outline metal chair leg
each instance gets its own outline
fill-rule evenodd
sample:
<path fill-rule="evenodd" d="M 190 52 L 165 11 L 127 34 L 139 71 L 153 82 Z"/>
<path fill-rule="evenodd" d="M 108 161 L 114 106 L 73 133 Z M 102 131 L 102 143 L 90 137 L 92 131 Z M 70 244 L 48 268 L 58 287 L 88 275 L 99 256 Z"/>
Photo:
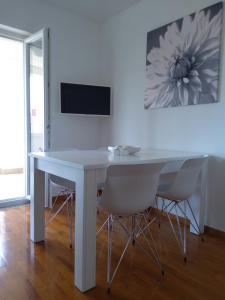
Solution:
<path fill-rule="evenodd" d="M 136 217 L 134 214 L 132 217 L 132 245 L 136 244 L 135 243 L 135 231 L 136 221 Z"/>
<path fill-rule="evenodd" d="M 59 192 L 57 196 L 55 198 L 53 204 L 52 204 L 47 216 L 47 218 L 46 227 L 50 222 L 49 223 L 50 218 L 52 220 L 53 218 L 51 217 L 52 213 L 53 210 L 56 204 L 58 199 L 59 199 L 60 196 L 64 195 L 64 191 L 60 191 L 62 192 Z"/>
<path fill-rule="evenodd" d="M 159 210 L 158 202 L 158 198 L 156 195 L 155 200 L 155 201 L 157 212 L 157 216 L 158 226 L 160 229 L 161 223 L 161 214 L 163 211 L 163 206 L 161 210 Z M 164 204 L 164 201 L 163 202 Z"/>
<path fill-rule="evenodd" d="M 202 234 L 199 226 L 194 213 L 192 208 L 188 199 L 187 198 L 187 203 L 189 208 L 194 220 L 196 226 L 198 230 L 198 232 L 200 236 L 202 241 L 204 242 L 204 239 L 203 234 Z M 193 227 L 193 222 L 192 225 Z"/>
<path fill-rule="evenodd" d="M 66 199 L 63 203 L 56 212 L 56 213 L 53 214 L 46 223 L 46 227 L 56 216 L 63 208 L 67 203 L 67 201 Z"/>
<path fill-rule="evenodd" d="M 110 287 L 113 280 L 116 274 L 129 245 L 134 241 L 137 242 L 137 246 L 144 251 L 147 256 L 153 258 L 154 261 L 159 265 L 162 275 L 164 275 L 164 271 L 161 264 L 159 254 L 156 246 L 155 241 L 149 229 L 147 217 L 143 214 L 145 222 L 146 225 L 143 231 L 142 225 L 138 223 L 136 219 L 137 215 L 131 216 L 131 232 L 127 227 L 120 219 L 119 217 L 117 218 L 110 214 L 107 220 L 102 226 L 104 226 L 107 221 L 108 229 L 108 245 L 107 268 L 107 282 L 108 286 L 107 291 L 108 293 L 112 292 Z M 117 221 L 118 223 L 128 236 L 128 239 L 122 253 L 116 266 L 112 274 L 112 240 L 113 222 Z M 137 238 L 141 232 L 142 233 L 149 249 L 147 250 L 144 248 Z M 149 233 L 151 240 L 151 244 L 147 238 L 145 232 L 146 228 Z"/>
<path fill-rule="evenodd" d="M 159 254 L 156 247 L 154 239 L 150 231 L 149 226 L 145 226 L 144 230 L 141 225 L 136 222 L 138 228 L 140 229 L 136 230 L 136 227 L 135 230 L 136 232 L 137 230 L 137 235 L 135 232 L 131 232 L 130 234 L 129 230 L 126 227 L 122 222 L 118 221 L 119 224 L 123 230 L 124 230 L 128 237 L 128 242 L 125 248 L 129 245 L 129 240 L 133 239 L 132 238 L 132 235 L 135 234 L 135 240 L 137 244 L 137 245 L 147 256 L 152 258 L 155 263 L 159 265 L 161 272 L 162 275 L 164 275 L 164 273 L 160 259 Z M 140 234 L 143 234 L 144 240 L 145 240 L 148 247 L 148 249 L 147 251 L 143 245 L 142 247 L 142 245 L 137 238 L 138 238 Z M 151 245 L 147 238 L 145 234 L 146 228 L 150 234 L 150 236 L 152 243 L 152 247 Z M 145 219 L 145 215 L 143 215 L 145 222 L 149 224 L 146 218 Z"/>
<path fill-rule="evenodd" d="M 68 219 L 69 217 L 69 233 L 70 247 L 72 250 L 73 240 L 73 233 L 72 235 L 73 229 L 73 196 L 71 193 L 70 198 L 68 202 L 69 204 Z"/>
<path fill-rule="evenodd" d="M 179 237 L 179 235 L 177 234 L 172 221 L 170 217 L 170 214 L 169 216 L 171 209 L 175 206 L 171 206 L 173 207 L 168 211 L 166 210 L 167 217 L 171 226 L 172 230 L 173 233 L 175 238 L 182 253 L 183 253 L 183 244 Z"/>
<path fill-rule="evenodd" d="M 189 200 L 185 200 L 184 202 L 183 200 L 183 203 L 187 203 L 185 202 L 187 201 L 188 207 L 193 218 L 194 220 L 194 224 L 192 221 L 191 224 L 195 230 L 200 236 L 202 241 L 204 241 L 203 234 L 202 234 L 199 226 L 194 213 L 189 202 Z M 178 203 L 177 205 L 179 209 L 186 219 L 188 219 L 186 212 L 186 210 L 185 212 L 182 208 Z"/>
<path fill-rule="evenodd" d="M 109 217 L 108 217 L 98 230 L 96 234 L 96 238 L 97 237 L 106 225 L 107 223 L 108 225 L 108 221 Z"/>
<path fill-rule="evenodd" d="M 73 239 L 72 235 L 73 227 L 73 201 L 74 193 L 70 192 L 66 191 L 68 190 L 62 190 L 57 196 L 49 213 L 47 219 L 46 226 L 55 218 L 64 207 L 66 204 L 67 210 L 67 216 L 69 231 L 69 236 L 70 248 L 72 248 Z M 66 199 L 64 201 L 57 210 L 54 214 L 52 212 L 60 195 L 67 195 Z"/>
<path fill-rule="evenodd" d="M 107 266 L 107 277 L 108 289 L 108 293 L 110 293 L 111 274 L 112 264 L 111 266 L 112 262 L 111 263 L 112 259 L 112 216 L 110 215 L 107 221 L 108 221 L 108 249 Z"/>
<path fill-rule="evenodd" d="M 187 240 L 186 227 L 187 219 L 188 218 L 184 217 L 184 227 L 183 240 L 183 244 L 184 250 L 183 248 L 184 256 L 184 260 L 186 263 L 187 259 L 187 252 L 186 254 L 187 250 L 187 243 L 186 238 Z M 184 210 L 186 216 L 186 204 L 184 200 Z"/>
<path fill-rule="evenodd" d="M 124 256 L 127 250 L 127 249 L 131 242 L 135 231 L 129 232 L 128 231 L 124 225 L 118 220 L 118 222 L 128 235 L 128 239 L 122 253 L 118 262 L 112 275 L 112 235 L 113 225 L 112 227 L 113 221 L 113 217 L 114 216 L 110 215 L 108 221 L 108 249 L 107 268 L 107 279 L 108 287 L 107 291 L 109 294 L 111 290 L 110 287 L 110 286 L 116 274 Z"/>

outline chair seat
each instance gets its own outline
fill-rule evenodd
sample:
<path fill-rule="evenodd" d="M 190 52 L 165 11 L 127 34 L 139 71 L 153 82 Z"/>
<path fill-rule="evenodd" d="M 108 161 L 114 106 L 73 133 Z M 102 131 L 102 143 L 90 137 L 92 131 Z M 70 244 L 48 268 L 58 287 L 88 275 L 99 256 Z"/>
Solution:
<path fill-rule="evenodd" d="M 176 202 L 180 202 L 183 200 L 178 199 L 174 194 L 170 192 L 171 184 L 161 184 L 158 186 L 158 190 L 156 194 L 157 197 L 166 199 L 172 201 Z"/>
<path fill-rule="evenodd" d="M 98 211 L 103 211 L 108 213 L 109 214 L 118 215 L 122 217 L 132 216 L 133 212 L 131 212 L 125 208 L 123 210 L 123 207 L 119 209 L 113 209 L 115 210 L 109 209 L 104 205 L 104 203 L 103 190 L 98 190 L 97 198 L 96 203 Z M 140 209 L 141 210 L 137 211 L 135 212 L 138 213 L 144 211 Z"/>

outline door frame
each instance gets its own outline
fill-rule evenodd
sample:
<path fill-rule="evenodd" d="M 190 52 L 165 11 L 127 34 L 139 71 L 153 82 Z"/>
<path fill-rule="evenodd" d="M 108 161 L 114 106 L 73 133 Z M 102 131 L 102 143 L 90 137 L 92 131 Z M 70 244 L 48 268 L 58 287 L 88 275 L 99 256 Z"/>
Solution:
<path fill-rule="evenodd" d="M 44 99 L 44 151 L 48 151 L 50 148 L 50 116 L 49 93 L 49 28 L 44 28 L 39 31 L 31 35 L 24 40 L 24 61 L 25 69 L 24 67 L 25 85 L 25 104 L 26 118 L 25 122 L 26 126 L 25 130 L 26 130 L 26 165 L 26 192 L 27 198 L 30 194 L 30 161 L 29 152 L 31 152 L 31 130 L 30 107 L 30 82 L 29 78 L 30 70 L 30 64 L 29 45 L 41 39 L 43 44 L 43 58 L 44 72 L 43 73 Z M 46 174 L 45 179 L 45 205 L 48 206 L 48 198 L 49 193 L 48 182 L 48 177 Z"/>

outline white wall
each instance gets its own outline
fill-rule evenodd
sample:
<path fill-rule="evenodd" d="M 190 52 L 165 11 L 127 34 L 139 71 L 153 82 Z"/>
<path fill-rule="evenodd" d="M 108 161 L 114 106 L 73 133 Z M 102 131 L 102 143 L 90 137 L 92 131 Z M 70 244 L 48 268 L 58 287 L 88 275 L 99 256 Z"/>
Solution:
<path fill-rule="evenodd" d="M 92 118 L 76 116 L 70 116 L 60 115 L 59 85 L 60 81 L 99 84 L 99 29 L 98 25 L 69 12 L 61 10 L 42 1 L 34 0 L 1 0 L 0 7 L 0 23 L 6 25 L 14 27 L 30 32 L 35 32 L 39 30 L 43 27 L 48 27 L 50 31 L 50 108 L 51 128 L 51 142 L 52 148 L 74 147 L 89 148 L 94 148 L 99 146 L 100 141 L 99 128 L 100 122 L 98 118 Z"/>
<path fill-rule="evenodd" d="M 225 116 L 225 84 L 221 79 L 220 100 L 219 104 L 213 104 L 145 111 L 143 107 L 144 102 L 146 37 L 148 31 L 216 2 L 212 0 L 145 0 L 134 6 L 105 23 L 102 27 L 80 17 L 38 0 L 1 0 L 0 9 L 0 23 L 31 32 L 35 32 L 43 27 L 48 27 L 50 31 L 50 88 L 51 140 L 53 148 L 73 147 L 90 148 L 111 144 L 125 143 L 162 148 L 206 152 L 213 155 L 209 168 L 209 198 L 207 220 L 207 224 L 216 228 L 225 230 L 225 220 L 224 216 L 225 208 L 225 186 L 224 182 L 225 174 L 225 132 L 224 128 Z M 61 80 L 71 82 L 113 84 L 113 117 L 109 119 L 103 119 L 73 116 L 64 116 L 59 114 L 59 84 Z M 223 60 L 222 73 L 224 78 L 224 58 Z"/>
<path fill-rule="evenodd" d="M 113 103 L 113 118 L 109 121 L 102 121 L 103 144 L 131 144 L 159 148 L 187 150 L 197 152 L 205 152 L 215 156 L 210 160 L 209 169 L 209 198 L 207 218 L 207 224 L 211 226 L 225 231 L 225 149 L 225 82 L 221 79 L 220 98 L 219 104 L 212 104 L 149 110 L 144 110 L 145 66 L 147 32 L 200 9 L 217 2 L 212 0 L 143 0 L 143 1 L 113 18 L 102 27 L 102 75 L 104 80 L 112 83 L 114 96 Z M 222 79 L 224 76 L 224 57 L 222 61 Z"/>

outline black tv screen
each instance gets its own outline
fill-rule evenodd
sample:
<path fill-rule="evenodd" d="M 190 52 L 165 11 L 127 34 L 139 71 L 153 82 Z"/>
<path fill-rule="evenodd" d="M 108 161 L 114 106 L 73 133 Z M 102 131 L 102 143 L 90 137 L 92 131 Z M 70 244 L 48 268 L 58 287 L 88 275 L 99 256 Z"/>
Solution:
<path fill-rule="evenodd" d="M 61 83 L 61 113 L 75 114 L 98 115 L 110 115 L 110 87 L 97 86 L 78 84 L 65 83 Z"/>

